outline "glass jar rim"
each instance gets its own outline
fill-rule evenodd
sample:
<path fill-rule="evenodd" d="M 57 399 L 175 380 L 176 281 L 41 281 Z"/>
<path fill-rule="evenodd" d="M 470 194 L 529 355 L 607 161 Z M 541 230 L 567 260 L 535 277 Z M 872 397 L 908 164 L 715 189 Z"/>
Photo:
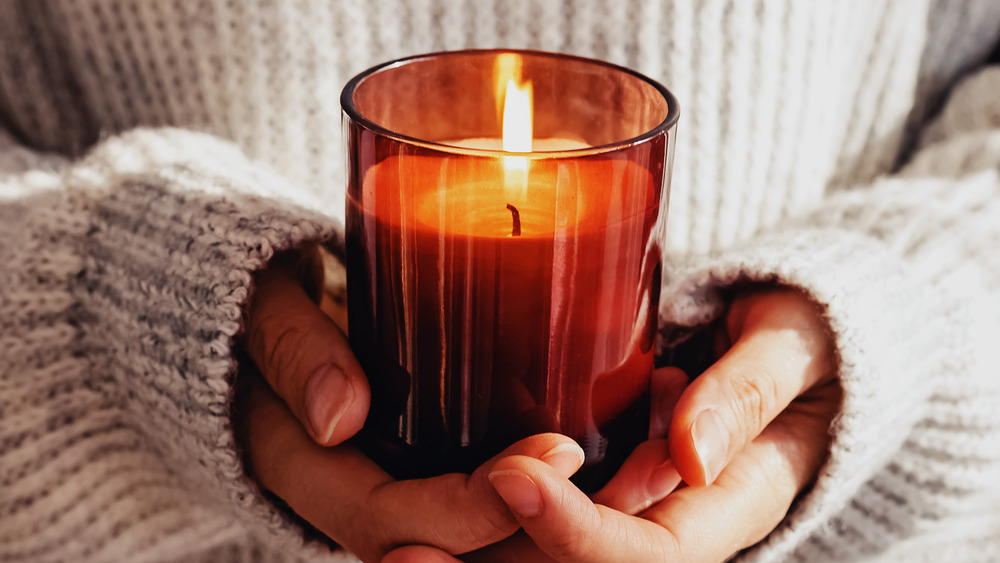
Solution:
<path fill-rule="evenodd" d="M 659 136 L 674 127 L 679 119 L 680 111 L 679 103 L 674 95 L 662 84 L 643 74 L 629 68 L 602 60 L 561 53 L 523 49 L 468 49 L 462 50 L 443 51 L 414 55 L 388 61 L 372 67 L 356 75 L 345 85 L 340 98 L 342 110 L 351 120 L 380 135 L 404 143 L 439 152 L 471 156 L 496 157 L 501 155 L 523 157 L 532 159 L 549 158 L 576 158 L 583 156 L 613 152 L 643 143 Z M 615 142 L 581 148 L 553 151 L 514 152 L 462 147 L 426 140 L 396 132 L 378 124 L 363 115 L 354 103 L 354 91 L 368 78 L 379 73 L 430 59 L 459 55 L 499 55 L 505 53 L 569 60 L 602 67 L 629 75 L 646 83 L 662 96 L 667 105 L 667 114 L 661 122 L 640 134 Z"/>

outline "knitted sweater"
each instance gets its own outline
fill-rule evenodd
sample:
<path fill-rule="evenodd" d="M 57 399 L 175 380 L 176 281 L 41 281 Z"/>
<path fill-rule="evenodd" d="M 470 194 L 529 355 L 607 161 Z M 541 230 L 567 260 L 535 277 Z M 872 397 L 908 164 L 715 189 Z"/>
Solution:
<path fill-rule="evenodd" d="M 992 0 L 841 1 L 517 0 L 260 1 L 10 0 L 0 8 L 0 561 L 252 561 L 353 559 L 312 539 L 246 477 L 230 423 L 235 341 L 252 276 L 276 251 L 313 241 L 339 243 L 344 200 L 338 93 L 350 75 L 389 58 L 431 50 L 502 46 L 535 48 L 600 57 L 636 68 L 667 84 L 683 103 L 666 240 L 660 321 L 663 345 L 673 345 L 721 314 L 729 285 L 751 279 L 799 286 L 824 307 L 835 338 L 845 399 L 833 425 L 830 455 L 816 482 L 766 540 L 739 556 L 748 560 L 995 560 L 1000 554 L 1000 280 L 1000 67 L 978 69 L 1000 37 L 1000 12 Z"/>

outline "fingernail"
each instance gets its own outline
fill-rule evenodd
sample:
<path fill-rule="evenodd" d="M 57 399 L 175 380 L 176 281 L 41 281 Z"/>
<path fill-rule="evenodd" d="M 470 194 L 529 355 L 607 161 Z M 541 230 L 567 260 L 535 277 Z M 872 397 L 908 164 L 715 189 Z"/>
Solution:
<path fill-rule="evenodd" d="M 541 456 L 539 459 L 555 469 L 561 474 L 568 477 L 574 474 L 584 463 L 585 457 L 583 450 L 578 444 L 572 442 L 557 445 Z"/>
<path fill-rule="evenodd" d="M 678 472 L 671 461 L 667 460 L 654 470 L 649 479 L 647 486 L 647 491 L 652 503 L 658 502 L 674 490 L 680 484 L 681 478 Z"/>
<path fill-rule="evenodd" d="M 326 366 L 316 371 L 310 378 L 305 387 L 305 404 L 310 423 L 313 430 L 313 435 L 318 442 L 324 443 L 329 440 L 343 414 L 354 395 L 354 389 L 348 377 L 336 367 Z"/>
<path fill-rule="evenodd" d="M 705 478 L 706 484 L 714 482 L 726 464 L 729 444 L 729 436 L 717 414 L 712 410 L 706 410 L 697 416 L 692 426 L 692 436 L 694 447 L 699 459 Z"/>
<path fill-rule="evenodd" d="M 521 518 L 532 518 L 538 516 L 541 511 L 542 501 L 541 494 L 537 486 L 530 477 L 519 471 L 508 470 L 491 472 L 488 477 L 493 486 L 513 512 Z"/>

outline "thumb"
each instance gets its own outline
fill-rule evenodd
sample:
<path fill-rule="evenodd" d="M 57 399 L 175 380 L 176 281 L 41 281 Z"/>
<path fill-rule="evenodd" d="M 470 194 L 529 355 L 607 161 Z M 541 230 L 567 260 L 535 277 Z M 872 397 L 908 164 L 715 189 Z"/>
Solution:
<path fill-rule="evenodd" d="M 275 393 L 281 397 L 316 443 L 326 446 L 336 445 L 351 437 L 362 427 L 369 409 L 370 395 L 367 379 L 351 350 L 344 334 L 319 308 L 309 297 L 295 273 L 298 259 L 296 255 L 280 255 L 273 260 L 269 267 L 255 275 L 256 290 L 249 304 L 246 329 L 246 343 L 247 351 Z"/>
<path fill-rule="evenodd" d="M 706 485 L 714 481 L 733 457 L 758 436 L 790 403 L 807 390 L 832 378 L 832 350 L 823 319 L 816 306 L 802 294 L 793 290 L 780 290 L 755 294 L 735 302 L 728 319 L 733 345 L 721 358 L 687 387 L 676 405 L 669 435 L 671 457 L 677 469 L 686 482 L 693 485 Z"/>
<path fill-rule="evenodd" d="M 512 456 L 499 461 L 488 475 L 491 483 L 524 530 L 545 554 L 558 561 L 578 563 L 601 563 L 609 561 L 663 561 L 671 552 L 670 537 L 658 525 L 593 502 L 555 469 L 539 460 L 524 456 Z"/>

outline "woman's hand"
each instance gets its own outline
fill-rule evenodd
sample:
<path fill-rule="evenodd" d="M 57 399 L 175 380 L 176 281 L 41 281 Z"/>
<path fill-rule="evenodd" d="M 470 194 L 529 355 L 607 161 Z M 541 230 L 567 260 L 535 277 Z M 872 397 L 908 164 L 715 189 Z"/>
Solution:
<path fill-rule="evenodd" d="M 496 463 L 510 455 L 542 462 L 565 478 L 581 466 L 584 452 L 570 439 L 550 433 L 522 440 L 469 475 L 452 474 L 425 480 L 395 481 L 354 447 L 342 444 L 363 426 L 370 398 L 367 381 L 339 328 L 320 311 L 299 279 L 302 271 L 314 270 L 316 263 L 288 255 L 277 257 L 268 269 L 256 275 L 256 289 L 247 314 L 246 347 L 261 376 L 248 369 L 241 372 L 234 420 L 247 450 L 248 467 L 261 486 L 282 498 L 299 516 L 366 561 L 377 561 L 394 547 L 409 544 L 432 544 L 453 553 L 464 553 L 496 542 L 512 534 L 519 525 L 487 479 Z"/>
<path fill-rule="evenodd" d="M 639 447 L 607 486 L 589 499 L 566 479 L 535 459 L 515 456 L 496 462 L 488 477 L 527 533 L 476 553 L 476 560 L 570 561 L 577 562 L 682 560 L 687 561 L 721 561 L 763 539 L 784 517 L 796 497 L 814 480 L 829 448 L 828 428 L 840 404 L 841 391 L 836 379 L 832 339 L 818 307 L 802 294 L 788 288 L 749 293 L 732 304 L 718 344 L 722 357 L 689 385 L 682 371 L 666 368 L 654 374 L 654 416 L 651 425 L 654 438 Z M 392 561 L 408 561 L 413 553 L 429 561 L 426 549 L 413 547 L 391 553 Z M 668 440 L 654 436 L 668 425 L 656 415 L 669 421 Z M 692 485 L 667 494 L 682 481 Z M 436 560 L 449 560 L 443 553 L 435 552 Z"/>

